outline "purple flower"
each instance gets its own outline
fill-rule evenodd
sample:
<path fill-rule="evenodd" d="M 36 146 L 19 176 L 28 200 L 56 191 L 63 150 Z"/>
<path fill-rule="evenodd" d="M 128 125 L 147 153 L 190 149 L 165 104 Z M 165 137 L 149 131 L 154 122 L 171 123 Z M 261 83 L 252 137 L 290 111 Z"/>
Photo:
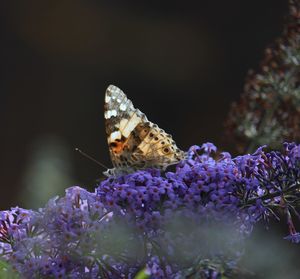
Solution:
<path fill-rule="evenodd" d="M 164 263 L 162 266 L 162 260 L 158 258 L 160 257 L 154 256 L 148 262 L 146 266 L 146 271 L 144 272 L 148 275 L 150 275 L 150 278 L 157 279 L 170 278 L 174 278 L 174 275 L 176 275 L 172 273 L 172 269 L 169 265 Z"/>
<path fill-rule="evenodd" d="M 38 211 L 25 210 L 18 208 L 0 212 L 0 252 L 11 265 L 26 278 L 35 276 L 42 277 L 63 277 L 67 274 L 75 278 L 82 278 L 83 274 L 86 278 L 133 278 L 139 270 L 146 269 L 152 278 L 176 278 L 176 276 L 188 276 L 192 270 L 196 274 L 210 278 L 218 277 L 223 264 L 236 262 L 243 249 L 239 250 L 244 238 L 250 234 L 257 221 L 277 218 L 276 208 L 285 209 L 291 234 L 284 238 L 298 243 L 300 238 L 294 227 L 292 220 L 292 213 L 297 215 L 297 202 L 300 197 L 299 144 L 284 144 L 285 152 L 265 152 L 263 146 L 254 153 L 233 158 L 229 153 L 223 152 L 218 160 L 210 155 L 217 150 L 213 144 L 207 143 L 200 147 L 194 146 L 190 148 L 188 159 L 179 163 L 174 172 L 161 173 L 154 169 L 142 170 L 117 177 L 112 177 L 100 182 L 94 194 L 77 186 L 67 189 L 64 197 L 51 199 L 46 206 Z M 208 258 L 215 260 L 223 254 L 222 266 L 218 269 L 207 265 Z"/>
<path fill-rule="evenodd" d="M 204 153 L 211 154 L 212 152 L 216 152 L 217 151 L 217 147 L 213 144 L 208 142 L 209 143 L 206 143 L 202 144 L 201 149 L 202 149 L 206 152 Z"/>
<path fill-rule="evenodd" d="M 296 232 L 296 233 L 288 235 L 289 236 L 284 237 L 285 240 L 288 240 L 292 242 L 293 243 L 297 243 L 297 245 L 300 241 L 300 233 L 298 232 Z"/>

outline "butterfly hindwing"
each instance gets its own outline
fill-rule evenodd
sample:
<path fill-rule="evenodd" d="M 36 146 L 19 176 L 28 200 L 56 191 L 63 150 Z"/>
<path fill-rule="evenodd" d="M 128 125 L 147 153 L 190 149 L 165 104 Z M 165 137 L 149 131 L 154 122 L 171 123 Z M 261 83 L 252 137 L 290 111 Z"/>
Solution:
<path fill-rule="evenodd" d="M 133 170 L 151 167 L 165 169 L 168 165 L 176 163 L 184 158 L 185 153 L 178 148 L 170 135 L 148 120 L 146 116 L 139 110 L 134 108 L 133 104 L 127 97 L 122 90 L 115 86 L 111 85 L 106 89 L 105 102 L 105 110 L 104 114 L 106 122 L 106 130 L 108 143 L 112 162 L 117 172 L 129 172 Z"/>

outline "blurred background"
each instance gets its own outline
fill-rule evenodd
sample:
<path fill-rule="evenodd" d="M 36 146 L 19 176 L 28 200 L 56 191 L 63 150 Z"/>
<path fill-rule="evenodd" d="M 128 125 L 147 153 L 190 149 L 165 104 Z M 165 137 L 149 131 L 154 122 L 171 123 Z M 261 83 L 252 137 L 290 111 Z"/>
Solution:
<path fill-rule="evenodd" d="M 1 142 L 0 171 L 1 183 L 0 210 L 17 205 L 28 208 L 38 208 L 54 195 L 63 195 L 65 188 L 76 184 L 92 190 L 103 169 L 75 152 L 77 146 L 111 168 L 105 134 L 103 114 L 103 100 L 106 87 L 110 84 L 118 85 L 148 118 L 172 134 L 178 146 L 185 150 L 190 146 L 208 141 L 230 151 L 230 146 L 223 146 L 222 139 L 224 132 L 223 123 L 232 101 L 237 100 L 243 89 L 244 79 L 249 68 L 257 69 L 262 58 L 265 47 L 281 34 L 288 4 L 286 0 L 218 1 L 125 1 L 68 0 L 52 1 L 29 0 L 25 1 L 1 1 L 0 6 L 1 27 L 0 55 L 2 71 L 0 78 L 0 106 Z"/>

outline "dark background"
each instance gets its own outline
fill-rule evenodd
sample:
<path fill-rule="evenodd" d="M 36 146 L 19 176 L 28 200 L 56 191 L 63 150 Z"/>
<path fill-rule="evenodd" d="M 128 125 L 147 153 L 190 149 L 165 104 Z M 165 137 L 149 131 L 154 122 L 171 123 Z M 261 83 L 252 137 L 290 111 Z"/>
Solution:
<path fill-rule="evenodd" d="M 243 89 L 243 84 L 247 71 L 251 68 L 257 69 L 266 46 L 274 41 L 282 32 L 284 17 L 287 13 L 287 0 L 178 1 L 110 1 L 92 1 L 66 0 L 54 1 L 29 0 L 25 1 L 2 1 L 0 5 L 1 27 L 0 55 L 2 72 L 0 76 L 0 108 L 1 142 L 0 173 L 1 183 L 0 210 L 17 205 L 25 207 L 41 206 L 49 197 L 63 193 L 63 189 L 75 184 L 91 189 L 103 170 L 74 151 L 74 147 L 80 147 L 106 165 L 111 166 L 106 141 L 103 114 L 103 100 L 106 87 L 110 84 L 115 84 L 123 90 L 138 108 L 147 114 L 148 118 L 173 135 L 178 145 L 185 150 L 192 145 L 210 141 L 222 147 L 223 123 L 232 101 L 237 100 Z"/>

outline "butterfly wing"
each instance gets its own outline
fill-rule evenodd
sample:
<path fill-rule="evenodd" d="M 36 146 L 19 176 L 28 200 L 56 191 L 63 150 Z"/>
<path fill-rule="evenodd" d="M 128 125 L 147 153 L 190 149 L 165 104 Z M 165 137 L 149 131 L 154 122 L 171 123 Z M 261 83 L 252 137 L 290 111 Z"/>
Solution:
<path fill-rule="evenodd" d="M 168 165 L 176 163 L 185 157 L 185 153 L 178 148 L 170 135 L 148 120 L 146 116 L 139 110 L 135 108 L 132 103 L 127 97 L 122 90 L 115 86 L 111 85 L 106 89 L 104 115 L 106 122 L 106 130 L 108 143 L 112 162 L 115 168 L 122 172 L 126 172 L 131 170 L 152 167 L 165 169 Z"/>

